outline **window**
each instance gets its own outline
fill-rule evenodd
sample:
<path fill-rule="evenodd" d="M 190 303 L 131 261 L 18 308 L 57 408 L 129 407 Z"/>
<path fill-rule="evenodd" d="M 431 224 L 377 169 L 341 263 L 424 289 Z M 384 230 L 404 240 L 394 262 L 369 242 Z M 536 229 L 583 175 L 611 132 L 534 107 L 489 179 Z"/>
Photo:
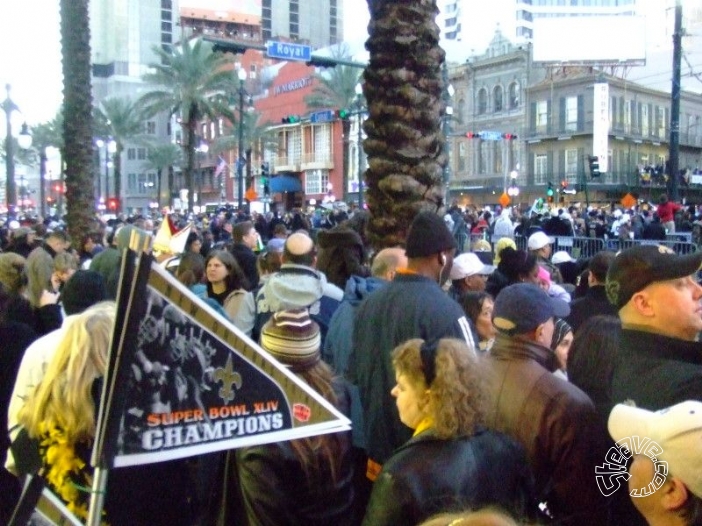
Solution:
<path fill-rule="evenodd" d="M 519 84 L 516 82 L 512 82 L 509 87 L 509 109 L 514 109 L 518 107 L 519 103 Z"/>
<path fill-rule="evenodd" d="M 478 114 L 485 114 L 487 111 L 487 90 L 484 88 L 479 91 L 478 96 Z"/>
<path fill-rule="evenodd" d="M 133 194 L 137 192 L 137 178 L 136 174 L 132 173 L 130 173 L 127 178 L 128 184 L 128 188 L 127 186 L 128 193 Z"/>
<path fill-rule="evenodd" d="M 480 141 L 479 145 L 478 156 L 478 174 L 487 174 L 487 164 L 488 154 L 487 150 L 488 146 L 487 141 Z"/>
<path fill-rule="evenodd" d="M 536 103 L 536 118 L 535 122 L 537 127 L 546 127 L 548 124 L 548 101 L 540 101 Z"/>
<path fill-rule="evenodd" d="M 572 182 L 577 180 L 578 164 L 578 149 L 569 149 L 565 151 L 565 179 Z"/>
<path fill-rule="evenodd" d="M 145 160 L 146 158 L 146 149 L 144 148 L 138 148 L 137 153 L 137 159 L 140 160 Z"/>
<path fill-rule="evenodd" d="M 500 141 L 490 141 L 493 145 L 493 161 L 492 172 L 497 173 L 501 173 L 503 169 L 503 152 L 502 145 Z"/>
<path fill-rule="evenodd" d="M 329 181 L 329 174 L 328 170 L 311 170 L 305 172 L 305 194 L 319 194 L 326 193 Z"/>
<path fill-rule="evenodd" d="M 458 143 L 458 171 L 461 172 L 465 171 L 466 168 L 467 146 L 464 140 Z"/>
<path fill-rule="evenodd" d="M 648 136 L 650 128 L 649 125 L 649 113 L 648 108 L 649 110 L 648 104 L 641 104 L 641 132 L 643 136 Z"/>
<path fill-rule="evenodd" d="M 494 112 L 501 112 L 503 109 L 503 90 L 501 86 L 496 86 L 493 91 L 494 105 Z"/>
<path fill-rule="evenodd" d="M 659 105 L 656 109 L 656 122 L 657 134 L 659 138 L 666 138 L 666 126 L 665 111 L 665 107 Z"/>
<path fill-rule="evenodd" d="M 624 107 L 624 118 L 623 123 L 624 131 L 629 134 L 631 127 L 631 104 L 625 102 Z"/>
<path fill-rule="evenodd" d="M 134 148 L 128 148 L 127 151 L 127 159 L 130 160 L 135 160 L 136 158 L 136 152 Z"/>
<path fill-rule="evenodd" d="M 155 135 L 156 133 L 156 123 L 153 121 L 147 121 L 146 126 L 146 133 L 150 135 Z"/>
<path fill-rule="evenodd" d="M 535 184 L 545 184 L 548 172 L 547 154 L 535 154 L 534 159 L 534 166 Z"/>
<path fill-rule="evenodd" d="M 565 119 L 565 131 L 578 131 L 578 96 L 566 97 L 565 112 L 566 112 Z"/>

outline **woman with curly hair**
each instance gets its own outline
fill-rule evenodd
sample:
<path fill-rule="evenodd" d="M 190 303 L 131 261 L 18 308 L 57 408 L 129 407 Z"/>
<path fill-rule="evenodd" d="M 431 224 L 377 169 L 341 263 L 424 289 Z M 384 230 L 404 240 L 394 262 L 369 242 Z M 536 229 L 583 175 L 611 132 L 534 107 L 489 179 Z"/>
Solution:
<path fill-rule="evenodd" d="M 400 524 L 417 524 L 438 512 L 478 508 L 489 505 L 497 505 L 520 516 L 533 515 L 536 509 L 532 494 L 532 476 L 523 450 L 519 444 L 507 436 L 484 428 L 484 394 L 480 364 L 473 351 L 461 340 L 444 338 L 435 343 L 413 338 L 397 347 L 392 355 L 396 384 L 391 393 L 395 398 L 401 421 L 415 431 L 413 437 L 396 451 L 384 466 L 374 485 L 363 525 L 378 526 Z"/>

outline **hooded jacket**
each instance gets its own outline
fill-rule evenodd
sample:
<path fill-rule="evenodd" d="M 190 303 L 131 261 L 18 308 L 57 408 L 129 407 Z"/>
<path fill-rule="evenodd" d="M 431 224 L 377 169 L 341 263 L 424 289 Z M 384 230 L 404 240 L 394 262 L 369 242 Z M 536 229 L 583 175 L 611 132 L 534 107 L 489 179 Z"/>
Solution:
<path fill-rule="evenodd" d="M 339 306 L 344 294 L 342 290 L 328 282 L 324 274 L 308 266 L 289 263 L 285 263 L 281 267 L 280 271 L 270 276 L 256 296 L 256 318 L 252 337 L 257 341 L 263 326 L 273 313 L 280 310 L 306 308 L 309 310 L 310 316 L 320 327 L 320 334 L 323 348 L 331 317 Z"/>

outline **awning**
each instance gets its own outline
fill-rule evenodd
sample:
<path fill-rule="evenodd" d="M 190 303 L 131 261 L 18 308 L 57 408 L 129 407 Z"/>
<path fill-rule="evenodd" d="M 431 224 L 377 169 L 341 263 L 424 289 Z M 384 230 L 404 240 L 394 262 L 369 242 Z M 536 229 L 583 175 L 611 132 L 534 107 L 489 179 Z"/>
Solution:
<path fill-rule="evenodd" d="M 269 183 L 271 193 L 298 192 L 302 192 L 302 187 L 300 179 L 298 177 L 290 175 L 278 175 L 270 178 Z"/>

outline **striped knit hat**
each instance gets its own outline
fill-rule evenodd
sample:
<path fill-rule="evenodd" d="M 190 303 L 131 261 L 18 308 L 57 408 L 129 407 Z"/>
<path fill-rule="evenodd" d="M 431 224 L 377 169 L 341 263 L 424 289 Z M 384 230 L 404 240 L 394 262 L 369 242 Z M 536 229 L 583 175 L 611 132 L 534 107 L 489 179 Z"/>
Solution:
<path fill-rule="evenodd" d="M 310 319 L 307 309 L 295 309 L 275 312 L 262 328 L 260 340 L 261 346 L 274 357 L 297 372 L 308 369 L 320 360 L 320 350 L 321 340 L 319 328 L 316 322 Z"/>

